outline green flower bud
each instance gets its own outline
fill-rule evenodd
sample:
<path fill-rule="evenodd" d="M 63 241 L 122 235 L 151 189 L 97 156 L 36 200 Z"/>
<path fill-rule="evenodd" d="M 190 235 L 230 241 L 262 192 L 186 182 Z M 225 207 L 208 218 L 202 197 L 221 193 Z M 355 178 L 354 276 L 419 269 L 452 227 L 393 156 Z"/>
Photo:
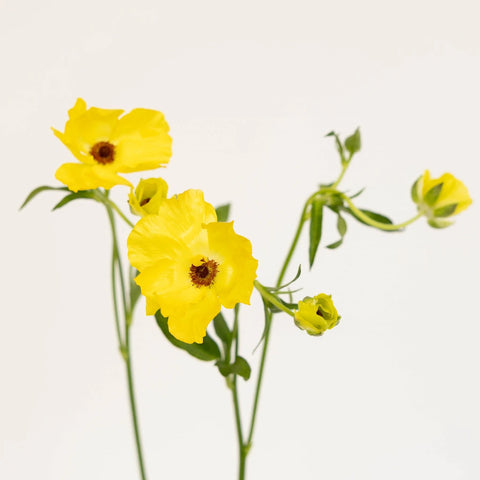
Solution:
<path fill-rule="evenodd" d="M 307 296 L 303 300 L 298 302 L 298 311 L 295 311 L 294 321 L 299 328 L 305 330 L 308 334 L 316 336 L 321 335 L 328 329 L 330 329 L 337 325 L 341 317 L 339 316 L 330 295 L 320 294 L 312 298 Z"/>

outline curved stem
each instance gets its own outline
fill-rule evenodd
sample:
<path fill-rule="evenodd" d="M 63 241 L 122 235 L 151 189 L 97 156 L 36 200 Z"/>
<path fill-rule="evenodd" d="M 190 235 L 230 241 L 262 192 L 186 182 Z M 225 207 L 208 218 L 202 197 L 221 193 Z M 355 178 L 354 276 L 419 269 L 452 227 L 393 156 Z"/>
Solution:
<path fill-rule="evenodd" d="M 129 226 L 133 229 L 134 225 L 126 216 L 120 209 L 108 196 L 109 191 L 105 191 L 105 193 L 97 189 L 94 194 L 94 195 L 98 197 L 96 198 L 103 203 L 104 203 L 107 208 L 109 207 L 115 211 L 125 222 Z"/>
<path fill-rule="evenodd" d="M 342 193 L 341 196 L 347 203 L 354 214 L 358 218 L 369 225 L 378 229 L 389 231 L 394 231 L 399 230 L 419 219 L 419 218 L 423 216 L 423 213 L 419 213 L 415 216 L 408 220 L 402 223 L 398 224 L 387 224 L 375 221 L 368 216 L 356 207 L 350 199 L 349 197 Z"/>
<path fill-rule="evenodd" d="M 146 480 L 146 476 L 142 451 L 134 391 L 130 346 L 130 330 L 132 315 L 132 307 L 127 305 L 127 300 L 125 284 L 118 246 L 114 216 L 110 205 L 105 203 L 112 233 L 113 244 L 112 261 L 112 294 L 115 305 L 114 309 L 118 328 L 117 333 L 119 337 L 120 347 L 121 352 L 126 364 L 128 387 L 130 405 L 134 430 L 136 447 L 141 479 Z M 124 311 L 125 329 L 125 342 L 122 344 L 119 325 L 115 274 L 117 269 L 120 280 L 120 284 L 122 296 L 122 303 Z"/>
<path fill-rule="evenodd" d="M 254 282 L 254 286 L 264 299 L 278 308 L 291 316 L 294 316 L 294 314 L 289 308 L 284 305 L 273 295 L 265 289 L 265 287 L 256 280 Z"/>
<path fill-rule="evenodd" d="M 341 172 L 339 176 L 332 186 L 331 187 L 332 189 L 336 189 L 336 188 L 343 178 L 350 164 L 351 158 L 352 158 L 352 154 L 350 154 L 349 159 L 344 163 L 343 164 Z"/>

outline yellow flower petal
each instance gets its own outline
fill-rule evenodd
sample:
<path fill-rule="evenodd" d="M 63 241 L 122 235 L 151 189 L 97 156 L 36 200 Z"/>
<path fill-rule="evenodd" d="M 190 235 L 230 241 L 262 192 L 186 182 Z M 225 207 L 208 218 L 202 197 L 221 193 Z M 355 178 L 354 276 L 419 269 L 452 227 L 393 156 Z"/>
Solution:
<path fill-rule="evenodd" d="M 168 187 L 167 183 L 161 178 L 150 178 L 148 179 L 141 179 L 134 192 L 133 188 L 129 195 L 129 203 L 131 212 L 136 215 L 143 216 L 151 214 L 157 214 L 161 203 L 167 198 Z"/>
<path fill-rule="evenodd" d="M 89 165 L 73 163 L 67 163 L 60 166 L 55 173 L 55 177 L 61 182 L 68 186 L 71 191 L 76 192 L 80 190 L 85 190 L 94 189 L 98 187 L 109 189 L 115 185 L 132 185 L 126 180 L 107 167 L 99 165 Z"/>
<path fill-rule="evenodd" d="M 227 308 L 232 308 L 239 302 L 249 304 L 250 297 L 253 289 L 253 283 L 256 277 L 256 270 L 258 265 L 258 261 L 252 257 L 252 246 L 250 241 L 246 238 L 236 234 L 233 229 L 233 222 L 225 223 L 215 222 L 205 226 L 208 233 L 209 246 L 211 251 L 215 253 L 215 257 L 219 259 L 221 265 L 215 283 L 215 289 L 220 299 L 223 306 Z"/>

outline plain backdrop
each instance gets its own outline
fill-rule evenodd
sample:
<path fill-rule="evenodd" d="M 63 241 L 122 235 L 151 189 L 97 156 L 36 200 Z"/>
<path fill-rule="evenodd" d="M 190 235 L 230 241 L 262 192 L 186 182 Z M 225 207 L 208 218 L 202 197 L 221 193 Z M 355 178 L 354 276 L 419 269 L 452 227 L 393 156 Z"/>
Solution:
<path fill-rule="evenodd" d="M 475 202 L 450 228 L 437 232 L 422 219 L 402 233 L 386 234 L 350 221 L 344 246 L 337 250 L 320 249 L 314 269 L 307 270 L 307 238 L 303 236 L 289 275 L 302 263 L 301 296 L 331 292 L 343 320 L 323 337 L 311 337 L 296 328 L 286 314 L 275 318 L 254 443 L 247 467 L 249 480 L 277 479 L 328 480 L 480 479 L 479 294 L 480 57 L 479 8 L 477 1 L 248 1 L 107 1 L 4 1 L 0 1 L 0 135 L 2 175 L 0 386 L 0 478 L 8 480 L 138 479 L 123 363 L 117 349 L 109 286 L 110 237 L 106 215 L 99 204 L 82 200 L 52 214 L 50 210 L 61 197 L 55 192 L 44 193 L 19 214 L 18 208 L 29 191 L 39 185 L 59 185 L 53 176 L 57 166 L 74 158 L 49 130 L 52 125 L 62 130 L 69 110 L 79 96 L 92 106 L 126 109 L 143 107 L 163 110 L 171 128 L 174 154 L 168 168 L 142 175 L 163 175 L 173 193 L 200 187 L 213 205 L 231 202 L 236 231 L 252 240 L 260 281 L 268 285 L 275 281 L 304 202 L 320 182 L 334 181 L 340 169 L 332 139 L 323 136 L 333 128 L 344 136 L 360 125 L 364 144 L 341 185 L 350 192 L 367 187 L 356 203 L 403 221 L 417 212 L 409 196 L 410 185 L 428 167 L 435 178 L 448 170 L 466 183 Z M 199 362 L 167 343 L 140 303 L 132 332 L 134 370 L 149 479 L 236 479 L 237 452 L 231 396 L 213 364 Z M 253 366 L 253 380 L 240 382 L 243 417 L 250 409 L 260 350 L 253 352 L 264 327 L 259 297 L 254 292 L 251 307 L 241 308 L 241 352 Z M 326 217 L 324 246 L 336 240 L 335 219 Z M 126 209 L 126 189 L 118 186 L 113 197 Z"/>

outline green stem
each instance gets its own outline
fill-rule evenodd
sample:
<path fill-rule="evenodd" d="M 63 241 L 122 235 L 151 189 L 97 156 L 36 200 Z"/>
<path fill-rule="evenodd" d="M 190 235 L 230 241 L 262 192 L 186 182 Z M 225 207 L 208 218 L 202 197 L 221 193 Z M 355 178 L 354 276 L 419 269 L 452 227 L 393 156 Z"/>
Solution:
<path fill-rule="evenodd" d="M 265 289 L 266 288 L 255 279 L 254 285 L 263 298 L 265 300 L 272 304 L 284 312 L 290 315 L 290 316 L 294 316 L 294 314 L 289 308 L 284 305 L 273 295 Z"/>
<path fill-rule="evenodd" d="M 246 449 L 245 456 L 247 455 L 252 443 L 253 436 L 258 406 L 263 375 L 265 365 L 267 349 L 269 343 L 272 314 L 267 307 L 265 300 L 264 303 L 264 311 L 266 324 L 265 331 L 264 343 L 260 363 L 256 387 L 253 407 L 249 431 L 248 437 L 246 445 Z"/>
<path fill-rule="evenodd" d="M 116 232 L 114 215 L 109 204 L 106 204 L 106 207 L 111 227 L 113 243 L 112 262 L 112 294 L 115 305 L 114 309 L 118 328 L 117 333 L 119 337 L 120 347 L 121 352 L 126 364 L 128 387 L 130 406 L 134 429 L 136 447 L 141 479 L 146 480 L 146 476 L 140 437 L 136 406 L 134 391 L 130 346 L 130 330 L 132 315 L 132 308 L 128 306 L 127 301 L 126 291 L 119 251 Z M 122 344 L 119 325 L 115 274 L 117 268 L 120 279 L 120 283 L 122 296 L 122 303 L 124 311 L 125 327 L 125 343 Z"/>
<path fill-rule="evenodd" d="M 245 476 L 245 462 L 246 458 L 245 447 L 243 437 L 241 417 L 238 397 L 237 382 L 237 375 L 233 374 L 232 393 L 234 406 L 239 452 L 239 473 L 238 480 L 244 480 Z M 238 304 L 236 304 L 234 312 L 234 324 L 232 333 L 235 344 L 235 355 L 234 362 L 237 360 L 239 346 L 238 325 Z"/>
<path fill-rule="evenodd" d="M 107 191 L 103 192 L 97 189 L 94 194 L 100 202 L 104 203 L 107 208 L 109 207 L 112 209 L 132 228 L 134 227 L 134 225 L 126 216 L 114 202 L 108 198 L 108 196 L 109 192 Z"/>
<path fill-rule="evenodd" d="M 399 230 L 405 227 L 414 222 L 424 215 L 420 213 L 408 220 L 402 223 L 398 224 L 387 224 L 375 221 L 368 216 L 356 207 L 350 199 L 349 197 L 344 194 L 341 194 L 342 198 L 345 200 L 356 217 L 364 222 L 369 225 L 378 229 L 389 231 L 394 231 Z"/>
<path fill-rule="evenodd" d="M 343 178 L 350 164 L 351 158 L 352 158 L 352 154 L 350 154 L 349 159 L 343 163 L 342 169 L 339 176 L 335 182 L 330 188 L 335 189 L 337 189 L 336 188 Z"/>

